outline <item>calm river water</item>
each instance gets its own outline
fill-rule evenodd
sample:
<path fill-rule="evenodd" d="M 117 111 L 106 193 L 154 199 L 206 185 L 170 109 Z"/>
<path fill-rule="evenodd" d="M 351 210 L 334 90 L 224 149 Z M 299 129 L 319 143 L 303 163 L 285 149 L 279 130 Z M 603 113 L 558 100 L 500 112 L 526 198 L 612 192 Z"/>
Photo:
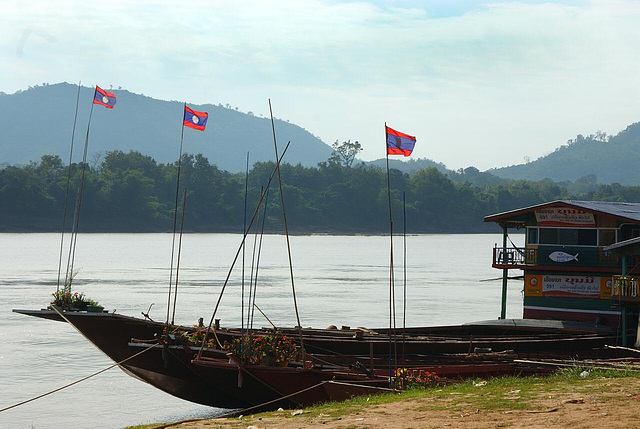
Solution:
<path fill-rule="evenodd" d="M 59 234 L 0 234 L 0 377 L 0 409 L 81 378 L 110 365 L 111 361 L 67 324 L 37 319 L 12 313 L 12 309 L 38 309 L 46 307 L 56 286 Z M 295 279 L 302 326 L 326 327 L 330 324 L 375 327 L 388 326 L 388 236 L 296 236 L 291 238 Z M 408 275 L 407 326 L 443 325 L 498 318 L 500 309 L 501 281 L 483 282 L 478 280 L 499 277 L 502 272 L 491 268 L 491 248 L 502 239 L 500 235 L 417 235 L 408 237 Z M 118 428 L 129 425 L 216 415 L 220 410 L 190 403 L 170 396 L 114 368 L 96 377 L 55 394 L 0 414 L 0 428 L 52 428 L 75 427 Z M 154 302 L 150 315 L 154 320 L 164 320 L 169 273 L 171 234 L 80 234 L 75 267 L 80 269 L 73 287 L 118 313 L 139 317 Z M 200 316 L 208 320 L 241 237 L 233 234 L 189 234 L 184 236 L 176 323 L 194 324 Z M 276 325 L 295 325 L 285 241 L 282 235 L 268 235 L 264 239 L 257 298 L 257 303 Z M 219 316 L 225 326 L 240 326 L 240 269 L 236 269 L 222 301 Z M 521 282 L 511 282 L 508 298 L 508 317 L 522 317 Z M 402 241 L 399 237 L 395 243 L 398 308 L 402 306 Z M 268 324 L 255 312 L 260 327 Z M 523 238 L 517 235 L 514 239 L 517 245 Z"/>

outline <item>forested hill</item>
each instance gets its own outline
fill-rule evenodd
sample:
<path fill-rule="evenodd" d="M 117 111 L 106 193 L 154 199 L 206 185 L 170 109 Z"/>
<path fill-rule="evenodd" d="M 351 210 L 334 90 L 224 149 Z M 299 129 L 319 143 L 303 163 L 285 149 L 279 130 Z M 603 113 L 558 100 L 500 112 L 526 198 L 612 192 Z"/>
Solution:
<path fill-rule="evenodd" d="M 399 159 L 390 158 L 389 160 L 390 168 L 398 169 L 404 173 L 412 173 L 419 170 L 430 167 L 433 167 L 437 169 L 441 172 L 447 174 L 451 172 L 444 164 L 425 158 L 416 158 L 418 159 L 411 158 L 399 160 Z M 386 158 L 381 158 L 372 161 L 364 162 L 368 166 L 374 166 L 386 169 Z"/>
<path fill-rule="evenodd" d="M 77 85 L 62 83 L 35 87 L 12 94 L 0 93 L 0 164 L 26 164 L 30 161 L 38 161 L 43 154 L 57 154 L 66 160 L 69 152 L 77 90 Z M 172 162 L 178 157 L 183 109 L 181 102 L 159 100 L 122 90 L 112 90 L 117 96 L 117 106 L 111 110 L 96 105 L 93 114 L 89 152 L 89 161 L 109 150 L 138 151 L 149 155 L 161 162 Z M 270 120 L 237 111 L 229 106 L 207 104 L 190 106 L 197 110 L 209 112 L 209 117 L 206 132 L 185 129 L 184 150 L 191 153 L 202 153 L 220 168 L 229 171 L 244 171 L 246 152 L 250 151 L 252 161 L 271 161 L 274 156 Z M 293 141 L 286 157 L 289 163 L 313 166 L 327 159 L 332 149 L 316 137 L 299 126 L 278 120 L 276 126 L 279 142 Z M 83 87 L 81 91 L 76 136 L 77 153 L 81 154 L 94 88 Z"/>
<path fill-rule="evenodd" d="M 572 181 L 588 175 L 594 175 L 600 183 L 616 183 L 631 185 L 640 184 L 640 122 L 631 125 L 615 136 L 607 136 L 602 133 L 586 136 L 579 135 L 547 156 L 542 157 L 532 162 L 487 171 L 502 178 L 517 179 L 538 180 L 545 178 L 549 178 L 555 181 Z"/>
<path fill-rule="evenodd" d="M 595 184 L 593 180 L 559 184 L 549 181 L 507 181 L 503 183 L 490 183 L 492 178 L 472 168 L 456 172 L 454 181 L 433 166 L 408 174 L 392 168 L 390 178 L 394 216 L 399 223 L 402 218 L 402 192 L 406 192 L 407 227 L 410 233 L 428 232 L 441 233 L 497 231 L 497 226 L 482 222 L 485 215 L 558 199 L 600 200 L 640 202 L 640 187 Z M 290 230 L 299 233 L 384 233 L 388 231 L 386 173 L 384 169 L 359 164 L 352 168 L 332 158 L 316 167 L 286 164 L 281 169 Z M 175 197 L 176 163 L 160 163 L 138 152 L 113 151 L 105 154 L 100 163 L 87 166 L 80 224 L 80 231 L 131 232 L 158 232 L 171 230 Z M 59 156 L 48 156 L 23 167 L 11 166 L 0 169 L 0 231 L 58 231 L 62 215 L 68 170 Z M 185 224 L 185 230 L 207 232 L 242 232 L 244 189 L 244 174 L 222 171 L 201 154 L 183 156 L 181 182 L 189 190 Z M 249 175 L 249 211 L 253 211 L 260 191 L 274 168 L 274 162 L 255 163 Z M 282 232 L 278 183 L 272 183 L 268 206 L 266 230 Z M 72 211 L 81 175 L 81 165 L 73 164 L 68 210 Z M 472 185 L 472 180 L 487 182 L 481 186 Z"/>

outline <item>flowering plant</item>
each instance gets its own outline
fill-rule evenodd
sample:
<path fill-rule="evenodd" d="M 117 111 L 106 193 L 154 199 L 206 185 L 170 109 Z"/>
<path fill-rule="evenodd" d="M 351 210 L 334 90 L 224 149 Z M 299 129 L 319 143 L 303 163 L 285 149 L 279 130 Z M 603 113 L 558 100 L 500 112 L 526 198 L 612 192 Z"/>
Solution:
<path fill-rule="evenodd" d="M 88 298 L 82 293 L 76 292 L 72 294 L 70 288 L 64 288 L 58 290 L 52 294 L 54 299 L 49 303 L 66 310 L 76 309 L 77 310 L 86 310 L 88 306 L 98 306 L 98 302 Z"/>
<path fill-rule="evenodd" d="M 298 350 L 292 338 L 286 336 L 276 332 L 275 334 L 255 337 L 236 338 L 229 343 L 225 342 L 224 349 L 233 354 L 242 358 L 252 364 L 257 364 L 275 366 L 286 363 L 295 357 Z"/>
<path fill-rule="evenodd" d="M 197 329 L 192 332 L 186 331 L 182 329 L 176 329 L 173 333 L 175 337 L 186 341 L 190 346 L 201 347 L 205 338 L 206 329 Z M 217 348 L 215 339 L 211 334 L 207 338 L 207 342 L 205 347 L 212 349 Z"/>
<path fill-rule="evenodd" d="M 435 372 L 431 372 L 422 370 L 409 370 L 406 368 L 398 368 L 394 371 L 392 379 L 393 385 L 397 388 L 423 388 L 436 386 L 438 382 L 438 376 Z"/>

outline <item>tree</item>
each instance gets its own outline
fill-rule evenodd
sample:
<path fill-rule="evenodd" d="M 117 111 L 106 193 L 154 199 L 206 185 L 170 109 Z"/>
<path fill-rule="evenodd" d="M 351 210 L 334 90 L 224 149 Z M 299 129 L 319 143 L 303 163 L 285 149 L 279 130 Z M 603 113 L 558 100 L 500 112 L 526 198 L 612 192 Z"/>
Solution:
<path fill-rule="evenodd" d="M 329 164 L 335 164 L 340 165 L 344 167 L 351 167 L 357 155 L 362 149 L 361 145 L 358 141 L 352 142 L 349 140 L 340 144 L 337 139 L 332 145 L 333 151 L 331 155 L 328 160 Z"/>

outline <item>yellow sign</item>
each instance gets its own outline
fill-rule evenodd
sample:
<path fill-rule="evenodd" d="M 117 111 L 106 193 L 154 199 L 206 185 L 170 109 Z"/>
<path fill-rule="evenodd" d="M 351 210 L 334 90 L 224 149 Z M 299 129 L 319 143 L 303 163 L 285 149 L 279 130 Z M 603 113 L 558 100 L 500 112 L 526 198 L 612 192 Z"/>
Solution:
<path fill-rule="evenodd" d="M 551 277 L 566 280 L 560 285 L 554 288 L 566 293 L 559 293 L 555 290 L 551 290 L 550 286 L 545 287 L 544 275 L 526 275 L 524 291 L 526 296 L 534 297 L 551 296 L 560 296 L 575 297 L 593 295 L 591 292 L 582 290 L 578 291 L 569 290 L 565 291 L 560 286 L 566 286 L 565 283 L 575 284 L 575 280 L 585 280 L 590 279 L 596 282 L 599 287 L 599 299 L 611 299 L 612 277 L 567 276 L 552 276 L 546 275 L 548 284 Z M 574 280 L 573 282 L 569 280 Z"/>
<path fill-rule="evenodd" d="M 542 296 L 542 275 L 525 275 L 525 296 L 540 297 Z"/>

